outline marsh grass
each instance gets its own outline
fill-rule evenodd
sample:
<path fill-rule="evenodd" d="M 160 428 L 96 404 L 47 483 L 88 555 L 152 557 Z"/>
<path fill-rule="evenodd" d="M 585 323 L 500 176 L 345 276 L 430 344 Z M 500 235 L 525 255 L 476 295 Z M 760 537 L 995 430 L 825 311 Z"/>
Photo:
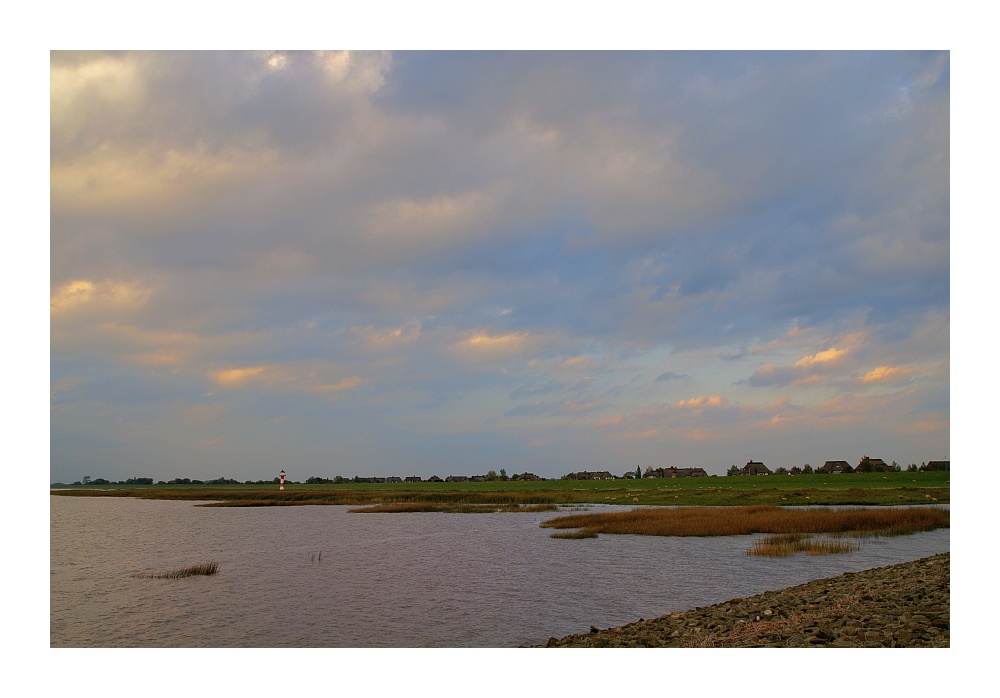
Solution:
<path fill-rule="evenodd" d="M 818 540 L 807 534 L 797 533 L 787 533 L 768 536 L 761 540 L 757 541 L 746 551 L 748 555 L 754 555 L 774 557 L 788 557 L 803 552 L 813 555 L 835 554 L 851 552 L 860 549 L 860 543 L 839 539 L 830 539 Z"/>
<path fill-rule="evenodd" d="M 132 576 L 139 578 L 166 579 L 172 579 L 183 578 L 200 575 L 213 575 L 217 573 L 219 566 L 217 562 L 212 562 L 207 564 L 195 565 L 169 572 L 159 573 L 138 573 Z"/>
<path fill-rule="evenodd" d="M 531 505 L 509 504 L 467 504 L 420 502 L 398 502 L 400 503 L 379 504 L 347 510 L 351 513 L 411 513 L 432 512 L 455 513 L 494 513 L 555 511 L 559 508 L 554 504 L 535 504 Z"/>
<path fill-rule="evenodd" d="M 824 508 L 790 509 L 772 505 L 756 505 L 745 507 L 717 507 L 645 508 L 628 511 L 575 514 L 557 517 L 541 523 L 542 528 L 582 529 L 599 533 L 668 536 L 724 536 L 758 534 L 840 534 L 888 536 L 905 534 L 950 526 L 949 510 L 932 507 L 864 509 L 860 508 L 838 509 Z"/>

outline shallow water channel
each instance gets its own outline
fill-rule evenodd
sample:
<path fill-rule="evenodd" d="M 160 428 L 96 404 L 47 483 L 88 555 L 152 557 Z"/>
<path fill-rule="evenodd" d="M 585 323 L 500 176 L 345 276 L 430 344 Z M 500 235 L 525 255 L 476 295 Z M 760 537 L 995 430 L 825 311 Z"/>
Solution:
<path fill-rule="evenodd" d="M 949 529 L 885 539 L 863 539 L 860 551 L 837 555 L 764 558 L 745 554 L 755 537 L 683 538 L 602 535 L 595 539 L 554 539 L 538 524 L 558 513 L 451 514 L 447 513 L 351 514 L 345 506 L 209 508 L 186 502 L 51 496 L 50 501 L 50 642 L 52 647 L 513 647 L 543 643 L 550 637 L 613 626 L 855 571 L 916 559 L 950 550 Z M 163 572 L 212 561 L 220 563 L 218 575 L 175 579 L 139 578 L 135 573 Z"/>

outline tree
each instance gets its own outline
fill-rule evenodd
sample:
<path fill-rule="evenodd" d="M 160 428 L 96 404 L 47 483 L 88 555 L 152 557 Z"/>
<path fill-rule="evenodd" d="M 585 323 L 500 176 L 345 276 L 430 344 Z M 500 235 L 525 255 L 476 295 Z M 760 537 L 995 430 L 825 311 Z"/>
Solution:
<path fill-rule="evenodd" d="M 782 467 L 778 467 L 775 472 L 775 474 L 780 475 L 784 475 L 788 474 L 788 470 L 786 468 Z"/>
<path fill-rule="evenodd" d="M 485 481 L 495 481 L 500 479 L 495 470 L 490 470 L 485 476 Z"/>
<path fill-rule="evenodd" d="M 635 473 L 636 480 L 637 479 L 641 479 L 641 472 L 640 467 L 638 464 Z"/>
<path fill-rule="evenodd" d="M 805 464 L 802 469 L 804 475 L 805 474 L 811 474 L 814 472 L 812 466 L 809 464 Z"/>
<path fill-rule="evenodd" d="M 739 475 L 740 471 L 738 467 L 734 464 L 728 469 L 727 474 L 727 476 L 734 476 Z"/>
<path fill-rule="evenodd" d="M 907 466 L 906 471 L 907 472 L 918 472 L 918 468 L 916 464 L 912 463 Z"/>
<path fill-rule="evenodd" d="M 505 469 L 501 467 L 500 474 L 500 480 L 504 481 L 508 481 L 509 479 Z"/>
<path fill-rule="evenodd" d="M 83 477 L 83 484 L 86 485 L 91 483 L 92 477 L 88 475 Z"/>

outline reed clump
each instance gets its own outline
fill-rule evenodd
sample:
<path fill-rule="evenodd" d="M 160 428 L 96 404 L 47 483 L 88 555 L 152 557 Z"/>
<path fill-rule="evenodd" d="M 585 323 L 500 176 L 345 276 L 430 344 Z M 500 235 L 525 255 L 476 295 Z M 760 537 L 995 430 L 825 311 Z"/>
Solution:
<path fill-rule="evenodd" d="M 787 557 L 803 552 L 813 555 L 833 554 L 850 552 L 860 549 L 860 544 L 842 539 L 815 539 L 811 535 L 799 533 L 770 535 L 761 540 L 755 542 L 747 551 L 747 555 L 754 555 L 774 557 Z"/>
<path fill-rule="evenodd" d="M 184 578 L 193 576 L 204 575 L 213 575 L 218 572 L 219 566 L 217 562 L 213 562 L 205 564 L 195 565 L 176 570 L 170 572 L 156 573 L 138 573 L 132 576 L 139 578 L 168 579 Z"/>
<path fill-rule="evenodd" d="M 578 539 L 597 538 L 599 533 L 587 530 L 581 530 L 579 531 L 574 531 L 562 533 L 554 533 L 550 534 L 550 538 L 567 539 Z"/>
<path fill-rule="evenodd" d="M 826 508 L 790 509 L 772 505 L 756 505 L 743 507 L 717 507 L 645 508 L 622 512 L 606 512 L 566 515 L 543 522 L 541 527 L 563 529 L 583 529 L 599 533 L 668 536 L 725 536 L 758 534 L 840 534 L 889 536 L 950 527 L 949 510 L 933 507 L 867 509 L 861 508 L 837 509 Z"/>

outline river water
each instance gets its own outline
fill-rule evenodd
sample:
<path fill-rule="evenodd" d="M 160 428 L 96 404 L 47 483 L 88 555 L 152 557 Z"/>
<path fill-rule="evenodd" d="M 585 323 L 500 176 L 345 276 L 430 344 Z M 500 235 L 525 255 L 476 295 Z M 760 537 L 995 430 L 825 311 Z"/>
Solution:
<path fill-rule="evenodd" d="M 755 537 L 683 538 L 602 535 L 595 539 L 554 539 L 538 524 L 558 513 L 446 514 L 353 514 L 341 506 L 210 508 L 187 502 L 52 496 L 50 500 L 50 643 L 52 647 L 510 647 L 541 644 L 551 637 L 610 627 L 864 569 L 908 561 L 951 550 L 948 529 L 886 539 L 864 540 L 861 550 L 847 554 L 772 558 L 745 555 Z M 220 563 L 217 575 L 174 579 L 141 578 L 135 574 L 165 572 L 212 561 Z"/>

